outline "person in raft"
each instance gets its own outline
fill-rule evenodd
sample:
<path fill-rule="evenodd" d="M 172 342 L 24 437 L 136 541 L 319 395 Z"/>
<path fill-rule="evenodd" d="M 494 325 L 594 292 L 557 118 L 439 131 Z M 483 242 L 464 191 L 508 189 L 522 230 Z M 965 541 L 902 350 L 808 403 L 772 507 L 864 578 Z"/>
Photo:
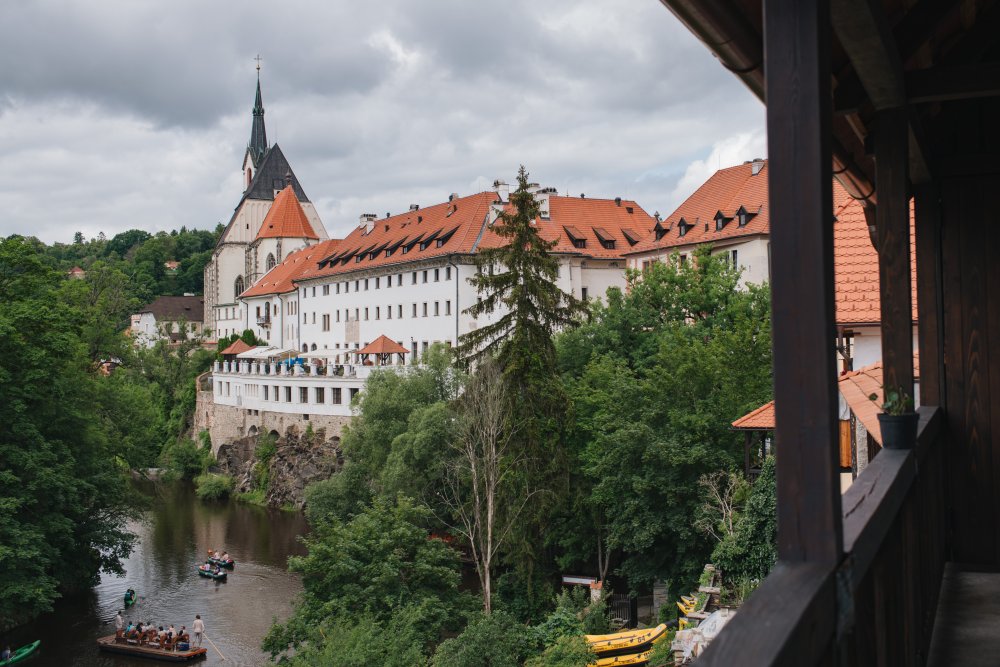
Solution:
<path fill-rule="evenodd" d="M 195 621 L 193 622 L 192 629 L 198 647 L 202 646 L 201 645 L 202 638 L 205 628 L 204 624 L 199 613 L 196 617 Z"/>

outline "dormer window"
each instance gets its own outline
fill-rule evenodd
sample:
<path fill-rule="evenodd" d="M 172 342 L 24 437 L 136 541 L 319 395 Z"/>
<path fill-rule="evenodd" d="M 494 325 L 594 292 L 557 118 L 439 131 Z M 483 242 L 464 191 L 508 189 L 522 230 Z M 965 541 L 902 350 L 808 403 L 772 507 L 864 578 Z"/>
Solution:
<path fill-rule="evenodd" d="M 741 206 L 737 211 L 738 227 L 744 227 L 750 219 L 751 215 L 745 208 L 746 207 Z"/>
<path fill-rule="evenodd" d="M 658 221 L 654 228 L 655 240 L 658 241 L 662 239 L 666 235 L 667 231 Z"/>
<path fill-rule="evenodd" d="M 614 250 L 616 246 L 616 240 L 608 231 L 601 227 L 594 227 L 593 230 L 604 249 Z"/>
<path fill-rule="evenodd" d="M 685 236 L 688 231 L 694 225 L 688 224 L 683 218 L 678 222 L 679 236 L 681 237 Z"/>
<path fill-rule="evenodd" d="M 575 248 L 582 249 L 586 249 L 586 239 L 582 233 L 574 226 L 564 226 L 564 230 L 572 244 Z"/>
<path fill-rule="evenodd" d="M 716 224 L 715 225 L 715 230 L 720 231 L 724 229 L 726 225 L 732 218 L 725 215 L 722 211 L 718 211 L 715 217 Z"/>

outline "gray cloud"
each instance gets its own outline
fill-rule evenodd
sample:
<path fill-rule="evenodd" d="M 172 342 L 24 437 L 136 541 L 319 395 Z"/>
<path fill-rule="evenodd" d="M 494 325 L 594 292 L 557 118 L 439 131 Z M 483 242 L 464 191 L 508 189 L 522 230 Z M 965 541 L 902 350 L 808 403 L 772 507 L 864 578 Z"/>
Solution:
<path fill-rule="evenodd" d="M 260 51 L 268 138 L 280 144 L 331 233 L 346 233 L 362 211 L 400 211 L 410 204 L 442 201 L 451 191 L 470 192 L 500 176 L 510 180 L 523 162 L 536 180 L 572 194 L 632 197 L 650 211 L 670 212 L 710 169 L 761 155 L 763 107 L 655 0 L 512 0 L 499 6 L 454 0 L 266 3 L 256 0 L 238 3 L 104 1 L 97 3 L 43 0 L 0 3 L 0 45 L 10 66 L 0 72 L 0 204 L 5 212 L 0 234 L 33 233 L 46 240 L 68 241 L 78 228 L 89 236 L 136 227 L 152 230 L 208 225 L 227 220 L 240 196 L 239 166 L 249 133 L 254 81 L 252 56 Z"/>

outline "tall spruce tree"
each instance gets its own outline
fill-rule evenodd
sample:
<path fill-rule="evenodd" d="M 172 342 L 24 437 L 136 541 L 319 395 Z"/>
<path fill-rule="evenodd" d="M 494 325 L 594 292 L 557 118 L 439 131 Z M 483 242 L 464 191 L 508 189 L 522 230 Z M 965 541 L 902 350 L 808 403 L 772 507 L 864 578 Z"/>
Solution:
<path fill-rule="evenodd" d="M 499 216 L 492 229 L 501 241 L 497 246 L 484 249 L 477 255 L 478 272 L 471 280 L 482 299 L 465 311 L 475 318 L 499 312 L 498 319 L 463 336 L 458 349 L 458 356 L 471 363 L 489 354 L 497 360 L 509 389 L 511 423 L 518 425 L 511 442 L 510 455 L 523 463 L 521 472 L 527 487 L 540 500 L 531 504 L 531 514 L 522 514 L 520 524 L 509 542 L 508 559 L 516 562 L 528 581 L 532 580 L 543 526 L 554 499 L 567 483 L 568 475 L 562 439 L 571 406 L 558 376 L 557 359 L 553 336 L 556 331 L 573 326 L 587 311 L 586 304 L 558 288 L 559 261 L 550 253 L 556 242 L 544 240 L 539 232 L 539 205 L 529 187 L 527 170 L 521 165 L 517 179 L 517 190 L 510 195 L 509 205 Z"/>

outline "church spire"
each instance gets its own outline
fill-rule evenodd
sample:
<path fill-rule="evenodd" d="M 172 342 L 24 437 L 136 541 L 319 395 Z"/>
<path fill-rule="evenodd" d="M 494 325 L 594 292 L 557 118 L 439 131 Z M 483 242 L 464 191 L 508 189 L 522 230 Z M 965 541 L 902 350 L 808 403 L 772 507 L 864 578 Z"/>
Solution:
<path fill-rule="evenodd" d="M 248 150 L 250 152 L 254 167 L 258 167 L 266 152 L 268 147 L 264 122 L 264 110 L 262 100 L 260 82 L 260 57 L 259 55 L 254 59 L 258 62 L 256 66 L 257 72 L 257 83 L 255 104 L 253 108 L 253 119 L 252 130 Z"/>

